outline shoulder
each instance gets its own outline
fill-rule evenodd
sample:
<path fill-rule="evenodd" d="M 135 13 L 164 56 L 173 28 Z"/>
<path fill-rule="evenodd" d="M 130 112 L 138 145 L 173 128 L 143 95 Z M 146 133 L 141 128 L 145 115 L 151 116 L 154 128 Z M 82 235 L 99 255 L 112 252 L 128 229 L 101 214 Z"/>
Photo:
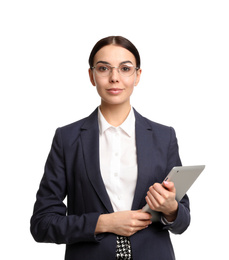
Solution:
<path fill-rule="evenodd" d="M 170 126 L 169 126 L 162 124 L 159 123 L 151 120 L 143 116 L 134 109 L 135 116 L 136 118 L 136 122 L 144 125 L 147 127 L 147 126 L 153 130 L 156 131 L 170 131 L 172 127 Z"/>
<path fill-rule="evenodd" d="M 173 127 L 162 124 L 159 123 L 151 120 L 143 116 L 134 109 L 136 121 L 136 127 L 142 127 L 147 128 L 147 129 L 152 131 L 153 135 L 154 136 L 158 138 L 163 140 L 164 139 L 170 140 L 172 137 L 172 139 L 176 137 L 175 131 Z"/>
<path fill-rule="evenodd" d="M 80 134 L 82 130 L 84 130 L 88 128 L 97 128 L 98 122 L 98 110 L 97 108 L 87 117 L 83 118 L 79 120 L 64 126 L 57 128 L 56 133 L 56 135 L 60 135 L 61 137 L 61 139 L 72 141 L 76 140 Z"/>

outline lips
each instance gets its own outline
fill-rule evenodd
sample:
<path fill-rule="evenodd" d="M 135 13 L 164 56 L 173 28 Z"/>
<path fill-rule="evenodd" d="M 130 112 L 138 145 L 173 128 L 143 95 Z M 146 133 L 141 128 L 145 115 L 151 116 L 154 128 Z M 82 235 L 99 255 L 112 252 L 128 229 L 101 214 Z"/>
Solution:
<path fill-rule="evenodd" d="M 122 93 L 123 89 L 115 88 L 109 88 L 111 89 L 107 89 L 108 93 L 115 95 Z"/>

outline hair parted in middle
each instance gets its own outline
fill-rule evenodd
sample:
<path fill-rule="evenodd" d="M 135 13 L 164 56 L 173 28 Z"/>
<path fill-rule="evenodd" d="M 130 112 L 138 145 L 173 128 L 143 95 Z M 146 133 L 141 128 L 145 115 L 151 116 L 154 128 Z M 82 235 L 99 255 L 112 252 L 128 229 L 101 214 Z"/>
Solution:
<path fill-rule="evenodd" d="M 136 67 L 139 68 L 140 68 L 140 64 L 141 62 L 139 53 L 137 49 L 133 44 L 132 42 L 131 42 L 127 39 L 121 36 L 109 36 L 98 41 L 93 48 L 90 54 L 89 59 L 89 65 L 91 69 L 94 65 L 93 63 L 94 61 L 94 57 L 99 50 L 104 47 L 108 45 L 114 45 L 122 47 L 128 50 L 135 56 L 136 62 Z"/>

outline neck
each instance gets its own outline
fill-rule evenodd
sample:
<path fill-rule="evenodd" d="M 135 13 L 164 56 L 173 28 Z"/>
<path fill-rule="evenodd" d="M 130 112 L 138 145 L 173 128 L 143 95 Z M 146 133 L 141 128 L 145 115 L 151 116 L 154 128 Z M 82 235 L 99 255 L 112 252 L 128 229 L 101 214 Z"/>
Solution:
<path fill-rule="evenodd" d="M 108 123 L 115 127 L 119 126 L 120 125 L 124 122 L 128 115 L 130 111 L 131 107 L 130 102 L 129 104 L 121 105 L 110 105 L 104 104 L 102 101 L 100 108 L 101 112 Z"/>

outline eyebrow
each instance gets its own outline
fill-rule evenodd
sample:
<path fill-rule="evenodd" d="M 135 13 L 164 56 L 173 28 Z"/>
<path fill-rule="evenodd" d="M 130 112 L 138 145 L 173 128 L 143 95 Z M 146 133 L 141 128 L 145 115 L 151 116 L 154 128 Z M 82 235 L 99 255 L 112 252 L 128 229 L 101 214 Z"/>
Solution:
<path fill-rule="evenodd" d="M 108 65 L 112 65 L 108 62 L 104 61 L 99 61 L 94 65 L 98 65 L 96 64 L 100 63 Z M 131 63 L 133 66 L 133 63 L 131 61 L 127 60 L 128 61 L 124 61 L 119 64 L 120 65 L 128 63 Z"/>

